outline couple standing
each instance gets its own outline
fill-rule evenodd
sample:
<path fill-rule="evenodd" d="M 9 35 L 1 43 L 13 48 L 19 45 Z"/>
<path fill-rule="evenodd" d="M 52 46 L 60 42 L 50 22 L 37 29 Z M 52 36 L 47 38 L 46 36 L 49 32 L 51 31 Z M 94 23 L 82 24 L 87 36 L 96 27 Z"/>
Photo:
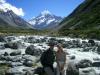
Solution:
<path fill-rule="evenodd" d="M 57 66 L 57 70 L 56 68 L 57 72 L 56 70 L 56 75 L 66 75 L 66 71 L 65 67 L 66 63 L 66 53 L 64 52 L 62 47 L 61 44 L 55 45 L 55 43 L 53 42 L 51 42 L 47 45 L 49 45 L 49 49 L 45 51 L 42 55 L 40 59 L 41 61 L 42 67 L 43 65 L 44 70 L 47 75 L 55 75 L 55 71 L 53 65 L 56 59 Z M 57 49 L 57 52 L 54 52 L 54 48 L 56 45 Z"/>

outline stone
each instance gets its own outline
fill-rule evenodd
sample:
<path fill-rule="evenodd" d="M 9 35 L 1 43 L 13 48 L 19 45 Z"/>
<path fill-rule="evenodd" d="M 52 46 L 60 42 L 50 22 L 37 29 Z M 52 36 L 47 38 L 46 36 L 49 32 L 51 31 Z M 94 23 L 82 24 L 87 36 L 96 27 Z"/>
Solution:
<path fill-rule="evenodd" d="M 87 42 L 91 44 L 91 46 L 94 46 L 95 45 L 95 41 L 90 39 L 90 40 Z"/>
<path fill-rule="evenodd" d="M 41 55 L 42 53 L 43 52 L 39 49 L 35 49 L 37 48 L 33 45 L 31 45 L 27 47 L 25 51 L 25 53 L 30 55 L 37 56 Z"/>
<path fill-rule="evenodd" d="M 97 49 L 97 53 L 100 54 L 100 46 L 98 46 Z"/>
<path fill-rule="evenodd" d="M 83 61 L 82 59 L 79 63 L 78 62 L 76 66 L 78 67 L 76 68 L 84 68 L 92 66 L 92 61 L 85 59 Z"/>
<path fill-rule="evenodd" d="M 23 63 L 19 62 L 9 62 L 9 66 L 8 64 L 9 67 L 14 67 L 23 66 Z"/>
<path fill-rule="evenodd" d="M 8 36 L 6 37 L 5 38 L 6 42 L 13 42 L 11 41 L 15 40 L 15 36 Z"/>
<path fill-rule="evenodd" d="M 17 50 L 12 52 L 11 51 L 10 56 L 12 56 L 21 55 L 21 51 Z"/>
<path fill-rule="evenodd" d="M 5 42 L 5 38 L 4 40 L 5 37 L 4 36 L 0 36 L 0 42 Z"/>
<path fill-rule="evenodd" d="M 23 63 L 23 65 L 30 67 L 34 66 L 33 65 L 33 62 L 31 60 L 27 60 L 27 58 Z"/>
<path fill-rule="evenodd" d="M 4 56 L 8 56 L 9 55 L 6 51 L 4 54 Z"/>
<path fill-rule="evenodd" d="M 16 43 L 8 43 L 4 44 L 5 49 L 6 48 L 17 49 L 18 49 L 18 44 Z"/>
<path fill-rule="evenodd" d="M 100 61 L 96 61 L 98 62 L 93 62 L 92 65 L 94 67 L 100 67 Z"/>

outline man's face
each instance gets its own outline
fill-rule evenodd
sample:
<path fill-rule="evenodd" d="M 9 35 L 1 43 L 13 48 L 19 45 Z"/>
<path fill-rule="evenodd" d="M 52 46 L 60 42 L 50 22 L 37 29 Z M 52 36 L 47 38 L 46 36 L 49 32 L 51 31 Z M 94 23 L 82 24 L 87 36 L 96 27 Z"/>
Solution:
<path fill-rule="evenodd" d="M 51 46 L 49 47 L 53 49 L 54 47 L 55 46 Z"/>

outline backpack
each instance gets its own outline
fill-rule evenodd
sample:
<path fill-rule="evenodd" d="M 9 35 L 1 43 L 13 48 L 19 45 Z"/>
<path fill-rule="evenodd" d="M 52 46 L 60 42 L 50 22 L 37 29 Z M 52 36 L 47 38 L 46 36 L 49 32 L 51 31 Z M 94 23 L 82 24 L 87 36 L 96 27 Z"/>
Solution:
<path fill-rule="evenodd" d="M 41 65 L 42 64 L 45 68 L 45 66 L 49 66 L 53 65 L 55 58 L 55 56 L 52 50 L 48 49 L 47 51 L 43 52 L 43 53 L 40 58 Z"/>
<path fill-rule="evenodd" d="M 41 64 L 44 65 L 45 63 L 44 64 L 45 59 L 44 61 L 46 53 L 47 52 L 43 52 L 40 59 Z"/>

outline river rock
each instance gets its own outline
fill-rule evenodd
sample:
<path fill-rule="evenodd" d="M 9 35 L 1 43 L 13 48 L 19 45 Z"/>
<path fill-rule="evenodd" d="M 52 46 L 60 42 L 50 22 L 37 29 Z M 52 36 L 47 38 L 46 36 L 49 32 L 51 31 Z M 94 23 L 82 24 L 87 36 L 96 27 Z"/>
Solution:
<path fill-rule="evenodd" d="M 16 43 L 7 43 L 3 45 L 5 46 L 5 48 L 17 49 L 18 49 L 18 44 Z"/>
<path fill-rule="evenodd" d="M 35 62 L 40 58 L 38 57 L 37 57 L 30 55 L 23 55 L 22 58 L 24 60 Z"/>
<path fill-rule="evenodd" d="M 6 71 L 5 75 L 24 75 L 22 71 L 20 71 L 19 67 L 13 67 L 15 68 L 11 68 Z"/>
<path fill-rule="evenodd" d="M 23 65 L 30 67 L 34 66 L 33 65 L 33 62 L 31 60 L 27 60 L 27 58 L 23 63 Z"/>
<path fill-rule="evenodd" d="M 26 48 L 25 53 L 30 55 L 37 56 L 41 55 L 42 53 L 43 52 L 39 49 L 35 49 L 37 48 L 33 45 L 30 45 L 30 46 Z"/>
<path fill-rule="evenodd" d="M 91 46 L 94 46 L 95 45 L 95 41 L 90 39 L 90 40 L 87 42 L 91 44 Z"/>
<path fill-rule="evenodd" d="M 11 41 L 16 40 L 15 37 L 15 36 L 7 36 L 9 37 L 5 37 L 6 42 L 13 42 Z"/>
<path fill-rule="evenodd" d="M 4 56 L 8 56 L 9 55 L 6 51 L 4 54 Z"/>
<path fill-rule="evenodd" d="M 96 61 L 92 63 L 92 66 L 95 67 L 100 67 L 100 61 Z"/>
<path fill-rule="evenodd" d="M 0 42 L 5 42 L 5 37 L 4 36 L 0 36 Z"/>
<path fill-rule="evenodd" d="M 76 66 L 78 67 L 76 68 L 84 68 L 92 66 L 92 61 L 85 59 L 83 61 L 82 59 L 79 63 L 78 62 Z"/>
<path fill-rule="evenodd" d="M 12 67 L 23 66 L 23 63 L 19 62 L 9 62 L 9 65 L 7 66 Z"/>
<path fill-rule="evenodd" d="M 11 51 L 10 56 L 12 56 L 21 55 L 21 51 L 17 50 L 12 52 Z"/>
<path fill-rule="evenodd" d="M 97 49 L 97 53 L 100 54 L 100 46 L 98 46 Z"/>
<path fill-rule="evenodd" d="M 1 50 L 5 49 L 4 44 L 1 44 L 0 47 Z"/>

